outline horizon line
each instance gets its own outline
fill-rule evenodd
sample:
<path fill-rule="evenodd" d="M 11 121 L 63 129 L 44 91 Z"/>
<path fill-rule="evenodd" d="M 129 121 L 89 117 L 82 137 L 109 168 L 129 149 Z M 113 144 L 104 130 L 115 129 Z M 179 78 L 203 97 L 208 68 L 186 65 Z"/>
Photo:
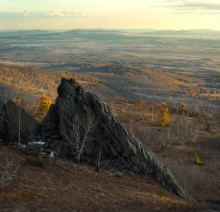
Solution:
<path fill-rule="evenodd" d="M 141 30 L 158 31 L 191 31 L 189 30 L 198 31 L 213 31 L 220 32 L 220 30 L 215 29 L 197 28 L 179 29 L 174 29 L 166 28 L 168 29 L 151 28 L 110 28 L 106 27 L 106 28 L 101 27 L 97 28 L 88 28 L 84 27 L 86 28 L 65 28 L 67 29 L 56 28 L 52 29 L 40 28 L 27 29 L 23 28 L 19 29 L 14 28 L 8 29 L 0 29 L 0 31 L 38 31 L 36 30 L 43 31 L 64 31 L 81 30 Z"/>

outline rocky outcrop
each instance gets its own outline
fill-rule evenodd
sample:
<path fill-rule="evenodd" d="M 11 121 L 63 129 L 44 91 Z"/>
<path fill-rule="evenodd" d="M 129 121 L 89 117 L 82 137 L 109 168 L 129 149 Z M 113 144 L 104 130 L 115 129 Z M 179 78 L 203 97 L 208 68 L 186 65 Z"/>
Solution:
<path fill-rule="evenodd" d="M 113 164 L 122 166 L 125 169 L 136 173 L 151 174 L 155 176 L 160 184 L 164 186 L 174 193 L 186 199 L 192 199 L 175 179 L 171 173 L 157 158 L 152 152 L 142 145 L 140 141 L 133 137 L 133 135 L 126 131 L 124 127 L 120 123 L 117 118 L 114 117 L 109 109 L 105 104 L 101 103 L 97 96 L 85 91 L 75 80 L 63 78 L 59 87 L 58 88 L 58 96 L 55 104 L 51 107 L 49 112 L 42 124 L 43 134 L 45 136 L 46 148 L 51 148 L 56 151 L 59 156 L 70 157 L 74 157 L 79 156 L 84 159 L 92 158 L 96 158 L 101 149 L 101 158 L 104 160 L 111 160 Z M 58 136 L 53 140 L 53 136 Z"/>
<path fill-rule="evenodd" d="M 7 132 L 6 127 L 7 119 L 6 115 L 6 111 L 4 101 L 3 103 L 0 99 L 0 139 L 4 139 L 6 136 L 6 130 Z"/>
<path fill-rule="evenodd" d="M 25 112 L 25 110 L 18 106 L 12 101 L 8 100 L 6 104 L 1 101 L 0 102 L 0 139 L 2 139 L 6 142 L 18 141 L 19 121 L 19 116 L 20 118 L 20 132 L 21 142 L 27 141 L 35 138 L 35 136 L 40 134 L 40 125 L 36 122 L 34 118 Z"/>
<path fill-rule="evenodd" d="M 55 154 L 61 155 L 60 149 L 61 145 L 61 141 L 59 131 L 58 129 L 59 125 L 59 121 L 58 110 L 56 105 L 51 105 L 50 109 L 41 124 L 42 126 L 42 140 L 46 141 L 45 145 L 44 146 L 44 151 L 47 153 L 51 153 L 53 150 L 57 153 Z"/>

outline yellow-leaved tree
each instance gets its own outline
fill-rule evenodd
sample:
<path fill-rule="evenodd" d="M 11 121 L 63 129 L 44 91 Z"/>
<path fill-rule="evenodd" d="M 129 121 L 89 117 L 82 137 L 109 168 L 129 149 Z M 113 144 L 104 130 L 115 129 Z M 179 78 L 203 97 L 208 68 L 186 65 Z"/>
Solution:
<path fill-rule="evenodd" d="M 183 112 L 187 112 L 188 108 L 186 104 L 185 103 L 181 103 L 179 106 L 180 111 Z"/>
<path fill-rule="evenodd" d="M 43 96 L 40 98 L 39 109 L 40 110 L 47 112 L 49 109 L 52 103 L 52 99 L 50 97 L 46 96 Z"/>
<path fill-rule="evenodd" d="M 45 115 L 48 111 L 52 103 L 52 99 L 50 97 L 43 95 L 45 96 L 41 96 L 39 100 L 39 104 L 36 115 L 39 117 L 41 117 Z"/>
<path fill-rule="evenodd" d="M 166 107 L 167 105 L 166 103 L 162 102 L 161 105 L 162 106 L 160 110 L 159 117 L 160 125 L 162 126 L 166 126 L 170 124 L 170 116 L 168 108 Z"/>
<path fill-rule="evenodd" d="M 194 155 L 195 161 L 195 163 L 199 165 L 203 165 L 202 161 L 201 161 L 200 157 L 196 151 L 195 153 L 195 157 Z"/>

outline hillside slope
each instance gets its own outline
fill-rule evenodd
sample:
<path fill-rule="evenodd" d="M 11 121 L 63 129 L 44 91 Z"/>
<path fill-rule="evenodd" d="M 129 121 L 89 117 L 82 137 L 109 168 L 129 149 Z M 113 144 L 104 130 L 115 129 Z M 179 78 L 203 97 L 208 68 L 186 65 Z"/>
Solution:
<path fill-rule="evenodd" d="M 56 95 L 56 89 L 62 77 L 75 79 L 88 90 L 96 94 L 104 100 L 109 100 L 114 96 L 122 96 L 128 99 L 135 99 L 141 96 L 148 100 L 159 101 L 165 101 L 174 104 L 178 102 L 182 102 L 196 106 L 205 100 L 209 104 L 219 104 L 220 93 L 219 89 L 214 89 L 218 79 L 218 76 L 210 73 L 204 74 L 199 73 L 195 75 L 191 73 L 173 73 L 151 69 L 142 66 L 128 65 L 115 65 L 109 66 L 104 64 L 100 66 L 93 65 L 77 70 L 70 70 L 65 67 L 60 66 L 60 71 L 56 70 L 43 70 L 30 68 L 23 66 L 8 66 L 0 63 L 0 98 L 6 100 L 16 97 L 20 98 L 21 97 L 28 100 L 34 100 L 39 99 L 40 96 L 47 95 L 55 99 Z"/>
<path fill-rule="evenodd" d="M 171 209 L 175 211 L 196 211 L 196 207 L 161 188 L 151 177 L 140 175 L 133 175 L 127 172 L 121 177 L 113 176 L 115 171 L 109 172 L 103 170 L 99 173 L 95 172 L 93 167 L 77 164 L 59 159 L 51 160 L 36 158 L 24 155 L 8 147 L 1 146 L 0 151 L 0 162 L 4 163 L 6 155 L 13 155 L 13 158 L 20 162 L 20 168 L 11 186 L 5 190 L 1 192 L 0 199 L 1 209 L 7 210 L 32 211 L 120 211 L 170 211 Z M 37 165 L 32 161 L 38 161 Z"/>
<path fill-rule="evenodd" d="M 54 99 L 56 96 L 56 89 L 59 84 L 62 77 L 73 78 L 75 79 L 85 86 L 87 89 L 96 91 L 98 89 L 100 94 L 104 92 L 106 96 L 110 93 L 112 93 L 112 91 L 102 83 L 102 81 L 96 77 L 88 74 L 84 74 L 61 71 L 51 71 L 35 69 L 24 67 L 5 66 L 0 64 L 0 99 L 12 99 L 15 97 L 19 98 L 23 98 L 30 101 L 38 99 L 41 95 L 48 95 Z"/>

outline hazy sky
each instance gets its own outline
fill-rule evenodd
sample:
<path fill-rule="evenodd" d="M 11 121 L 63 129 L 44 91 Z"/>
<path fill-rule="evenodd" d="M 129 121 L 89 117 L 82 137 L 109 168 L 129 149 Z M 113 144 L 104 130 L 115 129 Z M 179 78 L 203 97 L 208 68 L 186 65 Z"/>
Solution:
<path fill-rule="evenodd" d="M 63 29 L 86 28 L 139 28 L 162 29 L 211 29 L 220 30 L 220 0 L 0 0 L 0 29 Z"/>

